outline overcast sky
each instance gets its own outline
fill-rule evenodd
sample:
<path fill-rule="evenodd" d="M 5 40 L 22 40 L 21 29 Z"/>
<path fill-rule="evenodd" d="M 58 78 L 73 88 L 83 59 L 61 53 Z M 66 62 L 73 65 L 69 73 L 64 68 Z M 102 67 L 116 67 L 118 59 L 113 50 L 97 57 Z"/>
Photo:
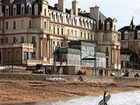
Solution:
<path fill-rule="evenodd" d="M 132 18 L 133 16 L 134 18 L 134 23 L 135 25 L 139 25 L 140 23 L 140 0 L 77 0 L 78 2 L 78 6 L 83 10 L 89 11 L 89 7 L 94 7 L 96 5 L 100 7 L 100 11 L 107 17 L 109 17 L 116 18 L 118 22 L 117 21 L 118 27 L 118 29 L 124 26 L 129 25 Z M 48 0 L 49 4 L 53 6 L 55 4 L 53 3 L 57 3 L 58 0 Z M 71 4 L 72 0 L 66 0 L 67 2 L 67 8 L 71 8 Z"/>

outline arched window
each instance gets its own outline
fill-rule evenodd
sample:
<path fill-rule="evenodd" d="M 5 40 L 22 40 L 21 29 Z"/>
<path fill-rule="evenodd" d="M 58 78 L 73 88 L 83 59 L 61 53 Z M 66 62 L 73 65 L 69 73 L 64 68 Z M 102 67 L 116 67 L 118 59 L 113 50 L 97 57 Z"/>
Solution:
<path fill-rule="evenodd" d="M 14 5 L 13 8 L 13 15 L 16 15 L 17 13 L 16 9 L 16 5 Z"/>
<path fill-rule="evenodd" d="M 109 32 L 110 28 L 110 22 L 107 22 L 106 26 L 107 25 L 106 27 L 108 28 L 106 28 Z"/>
<path fill-rule="evenodd" d="M 38 6 L 39 5 L 35 4 L 34 13 L 36 15 L 38 15 Z"/>
<path fill-rule="evenodd" d="M 21 14 L 25 14 L 25 7 L 23 3 L 21 6 Z"/>
<path fill-rule="evenodd" d="M 5 11 L 5 16 L 9 16 L 9 6 L 6 6 Z"/>

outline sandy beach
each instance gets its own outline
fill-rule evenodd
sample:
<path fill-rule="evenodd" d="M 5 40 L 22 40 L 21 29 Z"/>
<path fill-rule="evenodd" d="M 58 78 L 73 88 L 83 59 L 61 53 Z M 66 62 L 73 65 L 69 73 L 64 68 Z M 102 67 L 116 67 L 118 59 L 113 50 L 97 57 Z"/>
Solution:
<path fill-rule="evenodd" d="M 95 96 L 102 95 L 104 91 L 107 91 L 108 94 L 121 92 L 123 91 L 127 91 L 140 90 L 140 84 L 120 84 L 122 83 L 116 84 L 112 84 L 114 83 L 109 84 L 105 83 L 107 84 L 84 83 L 80 82 L 76 83 L 58 82 L 54 82 L 38 81 L 31 81 L 15 80 L 17 81 L 9 80 L 0 80 L 0 102 L 9 102 L 24 101 L 35 102 L 46 101 L 50 101 L 65 100 L 75 98 L 86 96 Z"/>

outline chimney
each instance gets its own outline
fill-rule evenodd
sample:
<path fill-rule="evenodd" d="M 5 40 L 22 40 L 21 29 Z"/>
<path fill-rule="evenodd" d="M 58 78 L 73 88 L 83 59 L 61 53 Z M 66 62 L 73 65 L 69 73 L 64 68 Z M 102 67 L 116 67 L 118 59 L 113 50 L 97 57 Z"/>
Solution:
<path fill-rule="evenodd" d="M 58 9 L 64 13 L 65 13 L 66 9 L 66 0 L 58 0 Z"/>
<path fill-rule="evenodd" d="M 99 7 L 97 6 L 93 7 L 90 7 L 90 14 L 91 18 L 95 19 L 97 22 L 99 19 Z"/>
<path fill-rule="evenodd" d="M 73 2 L 72 0 L 72 8 L 74 12 L 75 15 L 78 15 L 78 1 L 74 0 Z"/>

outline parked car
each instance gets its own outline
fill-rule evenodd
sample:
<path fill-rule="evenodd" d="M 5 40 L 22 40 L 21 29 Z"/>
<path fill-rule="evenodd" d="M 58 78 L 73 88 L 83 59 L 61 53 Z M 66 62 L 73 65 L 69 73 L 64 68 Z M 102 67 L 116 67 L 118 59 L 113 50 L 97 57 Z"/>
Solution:
<path fill-rule="evenodd" d="M 33 70 L 33 73 L 38 73 L 43 74 L 44 72 L 44 70 L 42 69 L 37 69 Z"/>

